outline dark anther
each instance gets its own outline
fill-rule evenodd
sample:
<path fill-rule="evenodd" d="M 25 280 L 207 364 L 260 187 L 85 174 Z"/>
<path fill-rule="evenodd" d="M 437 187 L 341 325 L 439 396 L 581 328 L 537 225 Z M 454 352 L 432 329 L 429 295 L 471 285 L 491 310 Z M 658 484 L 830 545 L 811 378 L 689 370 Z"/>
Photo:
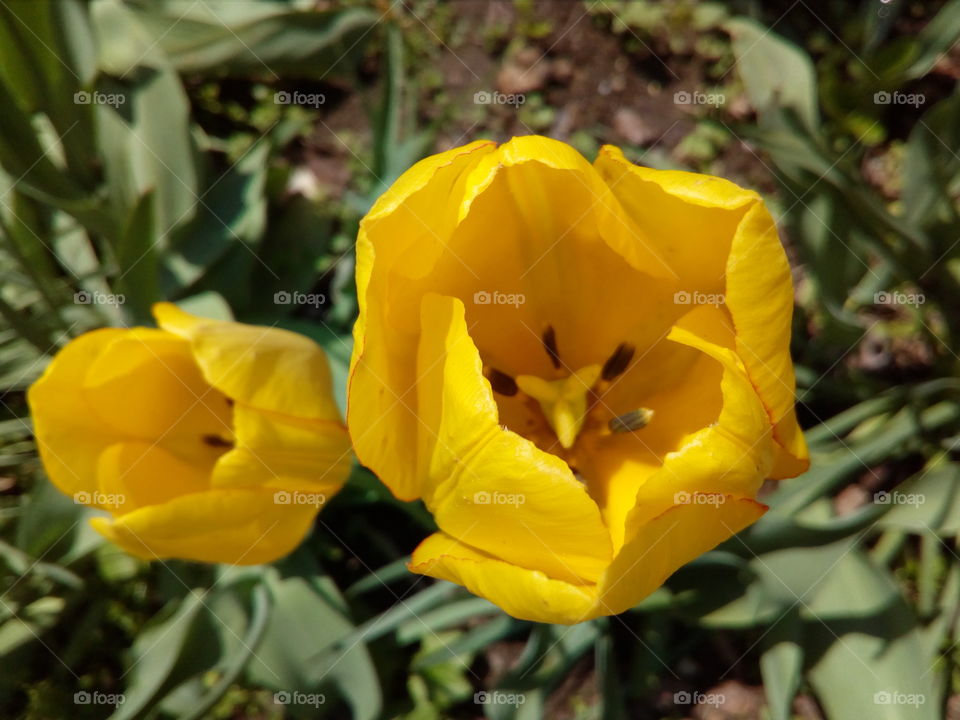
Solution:
<path fill-rule="evenodd" d="M 487 373 L 487 377 L 494 392 L 502 396 L 511 397 L 517 394 L 518 387 L 513 377 L 503 372 L 493 368 L 490 368 Z"/>
<path fill-rule="evenodd" d="M 625 343 L 620 343 L 606 361 L 602 369 L 602 380 L 609 381 L 619 376 L 626 370 L 634 356 L 635 348 L 631 344 Z"/>
<path fill-rule="evenodd" d="M 548 326 L 542 336 L 542 343 L 554 367 L 558 369 L 561 367 L 561 363 L 559 353 L 557 347 L 555 331 L 552 326 Z"/>
<path fill-rule="evenodd" d="M 202 436 L 202 441 L 206 444 L 212 447 L 223 448 L 233 448 L 234 444 L 230 441 L 214 434 L 206 434 Z"/>
<path fill-rule="evenodd" d="M 615 433 L 619 433 L 630 432 L 644 428 L 650 421 L 653 416 L 653 411 L 646 408 L 640 408 L 615 417 L 608 422 L 608 426 L 611 431 Z"/>

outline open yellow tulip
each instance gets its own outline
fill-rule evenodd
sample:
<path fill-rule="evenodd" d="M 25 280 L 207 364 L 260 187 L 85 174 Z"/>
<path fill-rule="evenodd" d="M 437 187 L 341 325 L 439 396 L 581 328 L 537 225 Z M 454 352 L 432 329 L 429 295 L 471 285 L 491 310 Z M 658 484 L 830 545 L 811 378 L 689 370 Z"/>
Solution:
<path fill-rule="evenodd" d="M 77 501 L 102 508 L 113 516 L 92 518 L 94 528 L 130 553 L 148 559 L 173 557 L 210 562 L 253 564 L 270 561 L 291 552 L 304 537 L 323 502 L 340 489 L 352 463 L 349 440 L 332 395 L 330 372 L 323 351 L 309 339 L 284 330 L 197 318 L 166 302 L 153 307 L 160 328 L 102 329 L 79 336 L 60 351 L 28 394 L 40 456 L 52 483 Z"/>
<path fill-rule="evenodd" d="M 499 146 L 483 140 L 433 156 L 412 167 L 381 197 L 361 224 L 356 255 L 359 307 L 348 399 L 348 424 L 357 454 L 402 499 L 423 498 L 440 528 L 413 552 L 411 570 L 461 584 L 519 618 L 567 624 L 624 611 L 661 585 L 674 570 L 755 521 L 767 509 L 754 498 L 763 479 L 790 477 L 807 468 L 807 450 L 795 418 L 793 369 L 788 350 L 793 299 L 789 267 L 772 219 L 757 194 L 715 177 L 633 166 L 616 147 L 604 147 L 593 165 L 561 141 L 521 136 Z"/>

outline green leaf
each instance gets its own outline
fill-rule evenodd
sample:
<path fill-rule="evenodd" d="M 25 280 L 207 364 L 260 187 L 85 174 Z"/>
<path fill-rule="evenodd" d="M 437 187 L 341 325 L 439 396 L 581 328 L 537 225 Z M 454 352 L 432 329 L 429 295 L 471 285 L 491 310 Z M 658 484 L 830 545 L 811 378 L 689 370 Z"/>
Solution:
<path fill-rule="evenodd" d="M 316 587 L 305 578 L 297 577 L 280 578 L 275 571 L 269 571 L 266 577 L 275 607 L 261 644 L 246 671 L 252 682 L 283 692 L 298 692 L 315 693 L 326 685 L 335 685 L 351 706 L 355 720 L 373 720 L 381 710 L 381 692 L 376 672 L 362 638 L 351 635 L 353 624 L 320 593 Z M 337 647 L 318 661 L 317 649 L 334 646 L 339 642 Z"/>
<path fill-rule="evenodd" d="M 763 638 L 764 646 L 760 660 L 760 668 L 771 720 L 789 720 L 793 717 L 792 704 L 801 683 L 803 675 L 804 651 L 802 645 L 802 624 L 794 611 L 777 621 Z"/>
<path fill-rule="evenodd" d="M 163 699 L 166 693 L 188 678 L 213 666 L 219 657 L 214 620 L 205 606 L 204 592 L 194 591 L 184 597 L 173 601 L 139 633 L 131 649 L 131 657 L 127 672 L 130 679 L 124 693 L 125 701 L 112 716 L 110 720 L 125 720 L 144 717 L 150 709 Z"/>
<path fill-rule="evenodd" d="M 959 216 L 953 198 L 960 169 L 960 160 L 951 149 L 960 147 L 960 95 L 954 95 L 937 104 L 927 111 L 911 131 L 904 156 L 902 198 L 907 222 L 928 227 L 941 223 L 948 232 L 955 232 Z"/>
<path fill-rule="evenodd" d="M 456 627 L 471 619 L 501 613 L 500 609 L 488 601 L 480 598 L 471 597 L 451 603 L 439 608 L 419 614 L 415 620 L 410 620 L 400 627 L 397 632 L 398 643 L 407 644 L 421 640 L 425 636 Z"/>
<path fill-rule="evenodd" d="M 900 529 L 920 534 L 934 532 L 944 535 L 953 535 L 960 532 L 960 466 L 954 463 L 944 463 L 921 471 L 879 499 L 886 503 L 889 510 L 877 524 L 883 528 Z"/>
<path fill-rule="evenodd" d="M 917 36 L 919 48 L 918 56 L 911 66 L 907 74 L 908 78 L 917 78 L 927 74 L 939 59 L 957 44 L 957 29 L 960 25 L 960 0 L 949 0 L 940 10 L 934 18 L 927 23 Z"/>
<path fill-rule="evenodd" d="M 135 205 L 121 236 L 116 250 L 119 273 L 114 285 L 118 293 L 124 295 L 126 312 L 138 323 L 148 322 L 150 318 L 150 306 L 160 299 L 159 287 L 157 275 L 158 265 L 157 242 L 155 220 L 154 193 L 148 190 Z"/>
<path fill-rule="evenodd" d="M 462 666 L 470 665 L 468 660 L 477 652 L 517 632 L 523 626 L 508 616 L 501 615 L 441 644 L 430 652 L 418 654 L 411 668 L 418 671 L 440 664 L 456 661 Z M 425 639 L 434 637 L 435 633 L 430 632 L 420 636 Z"/>
<path fill-rule="evenodd" d="M 936 656 L 930 652 L 912 613 L 904 602 L 900 601 L 880 615 L 869 616 L 855 622 L 808 624 L 805 634 L 819 658 L 810 671 L 809 678 L 827 717 L 847 718 L 868 716 L 873 720 L 939 720 L 942 690 L 933 667 Z M 837 584 L 835 595 L 845 596 L 852 605 L 863 607 L 873 602 L 868 595 L 875 590 L 875 583 L 862 584 L 862 576 L 832 572 L 830 581 Z"/>
<path fill-rule="evenodd" d="M 762 115 L 778 108 L 793 110 L 809 129 L 816 129 L 819 123 L 817 100 L 816 78 L 811 60 L 804 52 L 763 25 L 746 18 L 736 18 L 727 22 L 724 27 L 732 36 L 737 72 L 743 80 L 751 104 Z"/>
<path fill-rule="evenodd" d="M 145 29 L 180 72 L 212 72 L 236 75 L 298 75 L 324 77 L 329 73 L 342 74 L 359 54 L 357 44 L 379 19 L 378 12 L 360 7 L 331 11 L 291 9 L 280 3 L 238 3 L 221 0 L 214 0 L 186 7 L 179 2 L 131 2 L 131 8 Z"/>
<path fill-rule="evenodd" d="M 192 292 L 211 290 L 220 292 L 232 306 L 249 306 L 253 290 L 236 279 L 250 275 L 250 267 L 262 267 L 262 261 L 257 257 L 253 247 L 260 239 L 266 226 L 266 199 L 264 194 L 266 178 L 266 165 L 270 149 L 270 141 L 262 140 L 253 145 L 237 162 L 215 179 L 197 199 L 199 203 L 194 217 L 188 222 L 182 222 L 174 234 L 169 253 L 164 256 L 162 281 L 165 296 L 177 296 L 188 290 Z"/>

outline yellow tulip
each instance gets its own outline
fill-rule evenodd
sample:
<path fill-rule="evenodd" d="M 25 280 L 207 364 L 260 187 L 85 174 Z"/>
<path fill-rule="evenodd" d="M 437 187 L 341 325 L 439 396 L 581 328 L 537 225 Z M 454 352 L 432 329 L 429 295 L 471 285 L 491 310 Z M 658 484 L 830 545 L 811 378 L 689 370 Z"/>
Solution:
<path fill-rule="evenodd" d="M 153 307 L 160 328 L 102 329 L 79 336 L 60 351 L 28 394 L 40 456 L 52 483 L 77 501 L 106 510 L 111 516 L 91 519 L 97 531 L 130 553 L 146 559 L 174 557 L 209 562 L 256 564 L 279 558 L 294 549 L 305 536 L 322 503 L 341 488 L 351 464 L 349 439 L 332 395 L 330 373 L 324 352 L 309 339 L 284 330 L 197 318 L 166 302 Z"/>
<path fill-rule="evenodd" d="M 564 143 L 531 135 L 501 145 L 480 141 L 427 158 L 410 169 L 380 198 L 361 224 L 357 248 L 358 318 L 348 397 L 348 424 L 357 454 L 401 499 L 423 498 L 440 528 L 413 552 L 412 571 L 459 583 L 519 618 L 567 624 L 627 610 L 661 585 L 674 570 L 755 521 L 767 509 L 754 498 L 763 479 L 799 475 L 808 465 L 806 446 L 795 417 L 793 368 L 788 350 L 793 300 L 790 271 L 773 222 L 759 195 L 716 177 L 633 166 L 616 147 L 604 147 L 593 165 Z"/>

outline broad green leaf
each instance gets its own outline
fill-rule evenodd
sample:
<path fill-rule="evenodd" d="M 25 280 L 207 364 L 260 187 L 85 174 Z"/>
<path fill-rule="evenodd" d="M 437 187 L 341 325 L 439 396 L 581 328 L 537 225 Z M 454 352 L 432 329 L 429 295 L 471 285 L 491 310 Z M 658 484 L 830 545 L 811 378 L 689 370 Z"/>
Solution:
<path fill-rule="evenodd" d="M 778 619 L 763 638 L 763 649 L 760 659 L 760 668 L 771 720 L 789 720 L 793 717 L 792 704 L 803 678 L 804 651 L 802 645 L 802 625 L 795 610 Z"/>
<path fill-rule="evenodd" d="M 846 621 L 824 625 L 808 623 L 805 636 L 819 658 L 809 673 L 809 679 L 827 718 L 869 717 L 873 720 L 939 720 L 942 692 L 934 667 L 935 656 L 930 653 L 913 615 L 904 603 L 900 602 L 880 615 L 864 618 L 854 623 Z M 860 577 L 836 572 L 830 581 L 838 583 L 837 594 L 846 596 L 853 605 L 865 606 L 872 601 L 866 595 L 875 589 L 872 585 L 862 586 Z"/>
<path fill-rule="evenodd" d="M 305 579 L 298 577 L 281 578 L 272 572 L 267 574 L 268 585 L 275 607 L 261 644 L 246 671 L 251 681 L 284 693 L 316 693 L 334 685 L 351 706 L 355 720 L 372 720 L 379 714 L 381 706 L 381 692 L 376 672 L 362 638 L 351 639 L 352 623 Z M 336 645 L 335 649 L 318 659 L 317 650 Z"/>
<path fill-rule="evenodd" d="M 750 102 L 762 115 L 776 108 L 786 108 L 795 112 L 809 129 L 815 129 L 819 123 L 819 113 L 817 103 L 816 79 L 811 60 L 804 51 L 757 22 L 746 18 L 735 18 L 725 23 L 725 28 L 732 36 L 737 72 L 743 80 Z"/>
<path fill-rule="evenodd" d="M 882 528 L 901 529 L 920 534 L 934 531 L 943 535 L 954 535 L 960 532 L 960 466 L 953 463 L 944 463 L 921 471 L 911 478 L 880 498 L 890 509 L 877 524 Z"/>
<path fill-rule="evenodd" d="M 193 591 L 183 598 L 172 601 L 137 637 L 132 647 L 127 671 L 129 679 L 124 693 L 125 701 L 112 716 L 110 720 L 125 720 L 142 717 L 172 689 L 188 678 L 213 666 L 221 655 L 217 644 L 214 621 L 205 605 L 205 592 Z"/>
<path fill-rule="evenodd" d="M 131 2 L 132 10 L 160 48 L 180 72 L 212 72 L 242 75 L 257 74 L 275 78 L 281 75 L 325 76 L 332 73 L 340 76 L 358 54 L 355 46 L 380 18 L 372 9 L 356 8 L 325 11 L 290 8 L 278 3 L 240 3 L 218 0 L 198 4 L 176 0 L 161 2 Z"/>

